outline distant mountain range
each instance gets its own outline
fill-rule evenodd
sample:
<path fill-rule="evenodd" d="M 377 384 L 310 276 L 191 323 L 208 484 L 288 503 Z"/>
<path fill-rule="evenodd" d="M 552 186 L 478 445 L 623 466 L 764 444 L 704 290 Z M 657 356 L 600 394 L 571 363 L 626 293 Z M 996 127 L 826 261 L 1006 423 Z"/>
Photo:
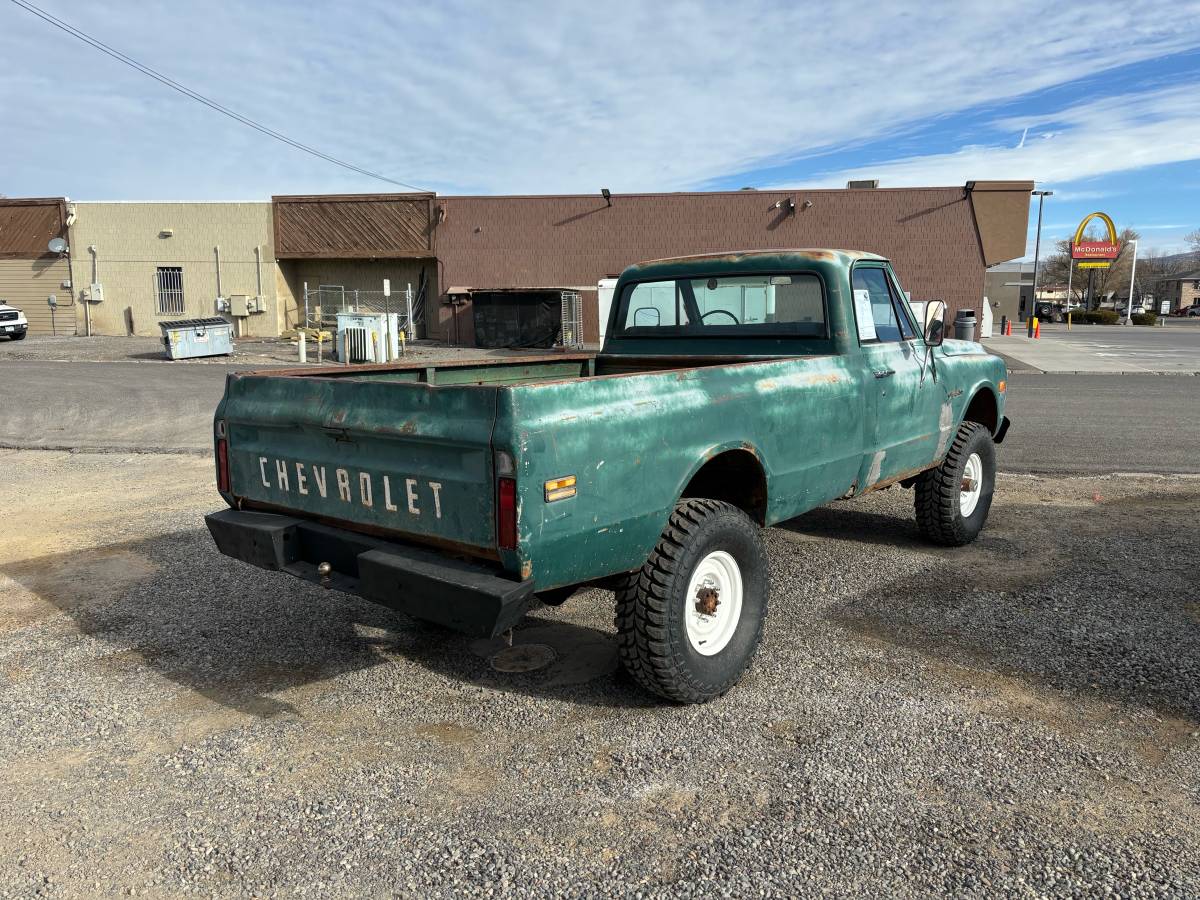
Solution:
<path fill-rule="evenodd" d="M 1200 267 L 1200 253 L 1192 252 L 1184 252 L 1161 257 L 1162 262 L 1168 265 L 1178 265 L 1182 268 L 1189 267 Z"/>

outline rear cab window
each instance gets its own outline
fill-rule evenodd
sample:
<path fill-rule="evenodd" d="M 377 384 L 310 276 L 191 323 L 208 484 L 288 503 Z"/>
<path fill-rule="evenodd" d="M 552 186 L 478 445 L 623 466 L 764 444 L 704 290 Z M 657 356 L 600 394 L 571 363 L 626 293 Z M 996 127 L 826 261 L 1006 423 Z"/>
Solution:
<path fill-rule="evenodd" d="M 616 320 L 620 337 L 725 336 L 769 336 L 825 339 L 828 335 L 826 300 L 821 278 L 814 273 L 800 272 L 787 274 L 761 274 L 731 275 L 629 283 L 623 290 Z"/>

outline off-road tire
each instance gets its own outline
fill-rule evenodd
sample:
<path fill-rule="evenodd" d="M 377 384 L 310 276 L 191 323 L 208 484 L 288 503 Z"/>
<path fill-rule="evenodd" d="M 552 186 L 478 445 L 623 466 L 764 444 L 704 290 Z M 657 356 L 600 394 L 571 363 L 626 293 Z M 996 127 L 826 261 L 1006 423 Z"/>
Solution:
<path fill-rule="evenodd" d="M 26 332 L 22 332 L 18 333 L 14 333 L 10 335 L 11 340 L 17 341 L 22 340 L 26 337 Z"/>
<path fill-rule="evenodd" d="M 944 460 L 938 467 L 922 473 L 915 483 L 915 509 L 918 526 L 927 539 L 942 546 L 962 546 L 975 540 L 985 524 L 993 496 L 996 467 L 995 447 L 990 432 L 981 424 L 968 421 L 961 424 Z M 971 515 L 963 516 L 960 505 L 964 469 L 971 454 L 978 454 L 982 465 L 983 491 Z"/>
<path fill-rule="evenodd" d="M 646 690 L 681 703 L 701 703 L 720 697 L 742 679 L 759 644 L 767 612 L 769 582 L 766 552 L 759 526 L 737 507 L 725 502 L 706 499 L 685 499 L 676 504 L 660 540 L 641 569 L 626 576 L 616 591 L 616 622 L 620 663 L 628 674 Z M 741 614 L 728 644 L 713 656 L 700 655 L 690 644 L 684 617 L 693 598 L 686 597 L 693 573 L 700 561 L 715 550 L 724 550 L 736 560 L 741 575 L 743 592 Z"/>

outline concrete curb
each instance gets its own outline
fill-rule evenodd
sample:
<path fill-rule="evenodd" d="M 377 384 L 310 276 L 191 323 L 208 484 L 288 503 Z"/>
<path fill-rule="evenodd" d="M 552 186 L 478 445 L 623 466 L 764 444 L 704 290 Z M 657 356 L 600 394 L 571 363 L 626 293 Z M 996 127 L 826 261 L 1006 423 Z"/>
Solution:
<path fill-rule="evenodd" d="M 1200 371 L 1180 370 L 1122 370 L 1118 371 L 1102 370 L 1046 370 L 1026 368 L 1027 369 L 1009 369 L 1009 374 L 1048 375 L 1086 375 L 1109 376 L 1132 375 L 1168 376 L 1194 377 L 1200 376 Z"/>
<path fill-rule="evenodd" d="M 1100 472 L 1045 470 L 1023 471 L 1018 472 L 998 470 L 996 475 L 1012 478 L 1027 478 L 1036 479 L 1059 478 L 1084 479 L 1169 479 L 1200 480 L 1200 473 L 1188 472 Z"/>
<path fill-rule="evenodd" d="M 210 448 L 125 446 L 68 445 L 19 443 L 0 440 L 0 449 L 22 451 L 49 451 L 88 454 L 122 454 L 185 455 L 205 457 L 212 456 L 214 451 Z"/>

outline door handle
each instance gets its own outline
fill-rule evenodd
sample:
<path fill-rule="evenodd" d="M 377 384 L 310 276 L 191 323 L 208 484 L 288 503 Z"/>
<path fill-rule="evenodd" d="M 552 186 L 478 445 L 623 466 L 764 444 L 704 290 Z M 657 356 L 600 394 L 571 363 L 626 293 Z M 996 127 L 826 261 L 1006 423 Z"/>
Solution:
<path fill-rule="evenodd" d="M 880 379 L 892 376 L 895 374 L 895 370 L 889 369 L 884 370 L 876 370 L 873 372 L 875 379 Z"/>

